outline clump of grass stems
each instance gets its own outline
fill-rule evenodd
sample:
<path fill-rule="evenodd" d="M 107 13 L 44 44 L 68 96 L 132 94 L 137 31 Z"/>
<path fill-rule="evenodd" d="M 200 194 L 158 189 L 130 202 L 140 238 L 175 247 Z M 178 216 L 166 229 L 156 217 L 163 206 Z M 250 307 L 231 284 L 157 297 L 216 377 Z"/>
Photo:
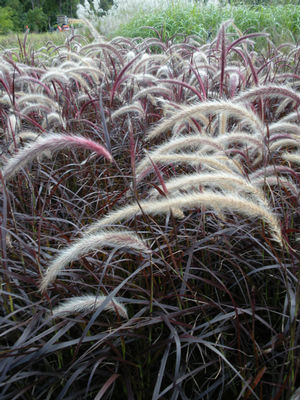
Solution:
<path fill-rule="evenodd" d="M 67 37 L 61 46 L 51 42 L 33 54 L 25 41 L 20 40 L 21 51 L 2 51 L 0 66 L 1 173 L 0 178 L 1 232 L 0 299 L 1 318 L 0 399 L 89 399 L 102 398 L 127 399 L 191 398 L 290 399 L 297 391 L 298 373 L 297 354 L 299 339 L 299 255 L 297 251 L 299 236 L 299 48 L 293 43 L 277 47 L 265 33 L 242 34 L 236 21 L 225 21 L 207 43 L 195 36 L 165 37 L 171 28 L 165 18 L 165 29 L 145 29 L 154 36 L 149 39 L 121 37 L 108 41 L 94 32 L 95 40 L 91 43 L 81 36 Z M 264 51 L 260 53 L 258 43 L 265 43 Z"/>

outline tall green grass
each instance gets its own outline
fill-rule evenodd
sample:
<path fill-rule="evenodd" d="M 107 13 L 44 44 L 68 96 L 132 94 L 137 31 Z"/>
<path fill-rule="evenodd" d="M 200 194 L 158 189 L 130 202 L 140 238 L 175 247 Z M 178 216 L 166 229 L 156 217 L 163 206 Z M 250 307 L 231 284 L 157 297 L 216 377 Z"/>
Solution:
<path fill-rule="evenodd" d="M 63 45 L 66 39 L 66 33 L 60 32 L 55 32 L 51 33 L 47 32 L 48 33 L 29 33 L 27 39 L 27 46 L 36 51 L 41 49 L 43 47 L 49 42 L 53 42 L 57 46 Z M 22 43 L 24 39 L 24 34 L 20 33 L 11 33 L 6 35 L 0 35 L 0 49 L 5 50 L 14 49 L 19 50 L 19 39 Z"/>
<path fill-rule="evenodd" d="M 288 5 L 255 5 L 243 4 L 231 6 L 227 4 L 225 7 L 205 6 L 199 4 L 192 7 L 178 7 L 171 6 L 166 10 L 162 11 L 158 10 L 152 10 L 150 14 L 136 15 L 127 23 L 120 26 L 116 31 L 111 32 L 110 36 L 145 37 L 153 36 L 153 32 L 144 28 L 146 26 L 151 26 L 152 28 L 159 29 L 163 28 L 164 36 L 171 37 L 178 34 L 183 34 L 188 35 L 195 34 L 200 36 L 204 41 L 215 36 L 218 28 L 222 22 L 229 19 L 233 19 L 234 23 L 245 33 L 249 33 L 261 31 L 267 32 L 276 43 L 299 40 L 300 34 L 300 5 L 286 4 Z"/>

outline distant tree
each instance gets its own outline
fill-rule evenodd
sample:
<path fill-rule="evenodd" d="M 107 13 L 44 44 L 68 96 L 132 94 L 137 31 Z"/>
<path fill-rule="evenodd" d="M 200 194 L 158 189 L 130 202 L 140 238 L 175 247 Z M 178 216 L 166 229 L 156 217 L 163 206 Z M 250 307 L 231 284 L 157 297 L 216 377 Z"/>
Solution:
<path fill-rule="evenodd" d="M 22 31 L 27 24 L 32 31 L 45 31 L 56 23 L 57 15 L 65 15 L 73 18 L 77 16 L 77 5 L 84 2 L 84 0 L 0 0 L 0 8 L 10 8 L 12 12 L 4 11 L 3 24 L 1 21 L 0 32 L 5 32 L 10 30 L 17 31 Z M 110 8 L 114 0 L 99 0 L 102 9 L 107 10 Z M 92 7 L 95 0 L 89 0 Z"/>
<path fill-rule="evenodd" d="M 62 1 L 56 0 L 50 0 L 46 1 L 43 7 L 43 12 L 47 15 L 48 19 L 48 24 L 51 26 L 55 24 L 56 23 L 57 15 L 65 15 L 69 17 L 76 17 L 77 4 L 79 4 L 80 0 L 66 0 Z"/>
<path fill-rule="evenodd" d="M 48 19 L 46 14 L 43 12 L 42 8 L 35 8 L 33 9 L 28 11 L 25 18 L 25 22 L 28 26 L 31 31 L 39 32 L 47 30 L 48 23 Z"/>
<path fill-rule="evenodd" d="M 9 32 L 14 30 L 13 13 L 10 7 L 0 7 L 0 32 L 1 34 L 5 34 Z"/>
<path fill-rule="evenodd" d="M 19 1 L 21 0 L 10 0 L 9 3 L 8 7 L 12 10 L 12 18 L 14 26 L 13 30 L 16 31 L 22 31 L 24 28 L 24 13 L 23 4 Z"/>

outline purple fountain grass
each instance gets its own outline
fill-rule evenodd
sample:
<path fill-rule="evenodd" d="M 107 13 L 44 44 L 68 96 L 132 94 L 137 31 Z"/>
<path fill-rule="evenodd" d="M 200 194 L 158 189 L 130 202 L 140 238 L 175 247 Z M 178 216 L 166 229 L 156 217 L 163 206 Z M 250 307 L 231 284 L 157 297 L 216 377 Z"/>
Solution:
<path fill-rule="evenodd" d="M 216 152 L 225 153 L 226 148 L 224 145 L 228 146 L 237 143 L 247 146 L 252 145 L 261 151 L 264 145 L 261 139 L 261 136 L 250 134 L 243 132 L 231 132 L 216 137 L 212 137 L 205 134 L 180 135 L 175 138 L 173 137 L 160 145 L 150 152 L 149 155 L 155 157 L 160 155 L 177 151 L 186 148 L 190 148 L 193 150 L 203 150 L 203 146 L 209 146 L 210 150 L 214 148 Z M 139 164 L 137 168 L 138 173 L 144 169 L 149 163 L 149 161 L 146 156 Z"/>
<path fill-rule="evenodd" d="M 205 168 L 211 169 L 215 169 L 219 171 L 225 171 L 229 173 L 241 173 L 242 169 L 237 161 L 230 158 L 225 155 L 206 155 L 201 153 L 193 152 L 188 153 L 178 153 L 156 154 L 152 154 L 151 157 L 152 162 L 159 164 L 173 164 L 171 163 L 180 164 L 180 163 L 194 166 L 198 166 L 200 165 Z M 153 167 L 148 167 L 150 160 L 149 163 L 143 163 L 143 165 L 139 165 L 136 177 L 136 182 L 139 182 L 153 170 Z"/>
<path fill-rule="evenodd" d="M 219 135 L 225 135 L 227 131 L 228 120 L 227 115 L 222 113 L 222 114 L 219 115 Z"/>
<path fill-rule="evenodd" d="M 184 149 L 189 147 L 194 150 L 200 148 L 200 146 L 206 145 L 211 147 L 220 152 L 224 152 L 224 148 L 219 144 L 218 145 L 219 140 L 218 138 L 214 138 L 204 134 L 202 135 L 184 135 L 173 138 L 165 142 L 147 154 L 150 156 L 142 159 L 136 169 L 137 174 L 141 173 L 150 163 L 149 157 L 156 157 L 157 160 L 160 155 L 173 152 Z"/>
<path fill-rule="evenodd" d="M 220 67 L 221 71 L 220 76 L 220 85 L 219 94 L 222 99 L 223 94 L 224 82 L 224 75 L 226 59 L 226 36 L 225 34 L 227 26 L 231 25 L 233 21 L 229 20 L 222 23 L 218 33 L 216 47 L 217 50 L 219 50 L 219 46 L 221 47 L 220 52 L 221 50 L 220 63 Z M 221 41 L 221 46 L 220 44 Z"/>
<path fill-rule="evenodd" d="M 92 251 L 100 250 L 104 247 L 122 248 L 126 248 L 146 254 L 151 252 L 149 248 L 145 244 L 137 235 L 129 231 L 105 231 L 92 235 L 86 234 L 81 238 L 76 241 L 70 246 L 60 252 L 58 256 L 53 259 L 48 268 L 40 284 L 40 289 L 42 292 L 46 290 L 50 283 L 54 281 L 59 273 L 63 270 L 66 265 L 74 261 L 79 257 Z"/>
<path fill-rule="evenodd" d="M 261 136 L 254 135 L 252 134 L 248 134 L 244 132 L 240 132 L 234 131 L 236 132 L 231 132 L 228 134 L 218 136 L 216 139 L 218 142 L 223 144 L 229 146 L 235 143 L 238 143 L 248 147 L 251 146 L 255 147 L 256 149 L 260 151 L 263 149 L 264 145 Z"/>
<path fill-rule="evenodd" d="M 59 53 L 59 59 L 62 60 L 68 60 L 68 63 L 70 60 L 74 60 L 75 64 L 77 62 L 83 62 L 84 59 L 82 55 L 81 55 L 76 52 L 69 50 L 71 49 L 65 50 L 61 49 Z M 51 68 L 48 69 L 51 70 Z M 79 50 L 80 52 L 80 49 Z"/>
<path fill-rule="evenodd" d="M 194 74 L 190 79 L 189 81 L 189 85 L 194 86 L 198 83 L 198 84 L 201 89 L 203 100 L 206 101 L 207 99 L 207 92 L 204 83 L 204 76 L 207 77 L 206 72 L 200 76 L 198 69 L 191 64 L 190 65 L 189 63 L 188 68 L 192 70 Z"/>
<path fill-rule="evenodd" d="M 146 50 L 151 46 L 157 46 L 161 48 L 163 53 L 166 53 L 167 49 L 167 45 L 161 40 L 157 38 L 153 37 L 152 37 L 144 39 L 141 43 L 140 43 L 138 48 L 137 49 L 138 52 L 142 52 Z"/>
<path fill-rule="evenodd" d="M 99 78 L 104 79 L 105 75 L 104 72 L 94 67 L 89 66 L 77 65 L 76 67 L 69 69 L 68 69 L 65 71 L 67 75 L 72 73 L 81 74 L 91 75 L 93 77 L 95 85 L 99 83 Z"/>
<path fill-rule="evenodd" d="M 233 193 L 233 191 L 237 193 L 242 192 L 251 193 L 256 200 L 260 203 L 268 206 L 266 198 L 262 190 L 253 183 L 250 182 L 243 177 L 232 173 L 231 174 L 222 172 L 211 172 L 209 173 L 205 172 L 203 173 L 185 174 L 175 178 L 169 179 L 165 184 L 164 191 L 170 192 L 173 194 L 181 189 L 188 190 L 202 186 L 206 186 L 219 187 L 228 192 Z M 149 194 L 156 197 L 157 193 L 156 189 L 152 189 Z"/>
<path fill-rule="evenodd" d="M 272 97 L 279 98 L 283 97 L 283 98 L 287 97 L 296 102 L 296 106 L 300 106 L 300 96 L 298 92 L 291 88 L 287 86 L 273 85 L 266 85 L 268 86 L 263 86 L 247 90 L 246 92 L 240 94 L 232 100 L 237 103 L 249 101 L 257 99 L 259 97 Z"/>
<path fill-rule="evenodd" d="M 148 72 L 148 66 L 150 63 L 152 68 L 156 67 L 157 72 L 156 76 L 160 75 L 158 73 L 159 68 L 161 68 L 165 66 L 165 65 L 161 66 L 161 64 L 166 62 L 169 58 L 164 54 L 153 54 L 149 55 L 145 53 L 148 57 L 143 56 L 141 60 L 136 63 L 132 71 L 134 75 L 139 73 L 143 73 Z"/>
<path fill-rule="evenodd" d="M 47 82 L 56 81 L 60 82 L 65 85 L 67 85 L 69 82 L 69 78 L 65 71 L 61 70 L 58 68 L 52 68 L 54 69 L 50 69 L 45 73 L 43 74 L 41 78 L 41 82 Z"/>
<path fill-rule="evenodd" d="M 101 45 L 107 42 L 99 41 L 95 41 L 97 42 L 93 42 L 82 47 L 79 52 L 80 55 L 84 55 L 89 54 L 89 51 L 95 50 L 98 54 L 99 52 L 99 48 L 101 51 Z"/>
<path fill-rule="evenodd" d="M 51 108 L 44 104 L 32 103 L 28 105 L 21 109 L 20 115 L 21 117 L 24 116 L 28 115 L 34 112 L 41 114 L 42 111 L 45 115 L 52 113 L 51 112 Z"/>
<path fill-rule="evenodd" d="M 115 111 L 111 114 L 111 119 L 113 120 L 116 118 L 128 113 L 133 112 L 137 113 L 140 119 L 145 117 L 145 112 L 140 102 L 139 101 L 135 101 L 133 104 L 127 105 L 124 106 Z"/>
<path fill-rule="evenodd" d="M 143 90 L 150 89 L 152 89 L 155 93 L 156 92 L 157 82 L 157 78 L 154 76 L 150 74 L 138 74 L 134 75 L 130 73 L 129 74 L 124 76 L 119 84 L 122 85 L 122 91 L 118 94 L 119 98 L 124 96 L 126 92 L 134 90 L 133 91 L 133 93 L 138 93 Z M 173 93 L 170 91 L 168 93 L 172 98 Z M 142 89 L 143 86 L 146 86 L 146 89 Z M 166 88 L 162 86 L 163 87 L 162 92 Z M 146 92 L 145 92 L 144 96 L 148 93 Z M 150 93 L 151 95 L 151 90 L 150 91 L 149 95 Z M 133 98 L 132 101 L 134 101 Z"/>
<path fill-rule="evenodd" d="M 0 306 L 2 311 L 0 398 L 45 397 L 49 392 L 59 399 L 106 397 L 127 398 L 176 397 L 195 398 L 291 398 L 296 387 L 295 360 L 299 322 L 296 312 L 299 301 L 297 258 L 300 148 L 299 77 L 299 44 L 286 49 L 266 41 L 266 51 L 259 52 L 260 44 L 254 42 L 257 33 L 245 35 L 234 25 L 228 30 L 224 23 L 217 38 L 203 45 L 199 36 L 168 38 L 167 29 L 156 32 L 160 39 L 116 38 L 108 43 L 103 40 L 91 43 L 84 36 L 71 33 L 62 47 L 51 43 L 33 54 L 26 45 L 21 58 L 14 49 L 1 50 L 0 79 L 2 91 L 0 110 L 3 131 L 0 136 L 3 152 L 0 167 L 8 179 L 19 172 L 8 186 L 0 171 L 2 204 L 0 270 L 5 286 L 1 285 Z M 65 149 L 44 162 L 45 153 Z M 151 240 L 151 254 L 142 236 Z M 54 309 L 51 316 L 49 300 Z"/>
<path fill-rule="evenodd" d="M 278 176 L 278 174 L 288 174 L 291 176 L 295 177 L 296 181 L 297 179 L 300 184 L 300 179 L 295 171 L 291 168 L 283 165 L 279 165 L 275 164 L 276 165 L 269 165 L 265 167 L 258 169 L 249 175 L 250 182 L 260 177 L 265 176 Z M 292 156 L 298 153 L 286 153 L 281 156 L 284 159 L 288 160 L 289 159 L 284 157 L 289 154 Z"/>
<path fill-rule="evenodd" d="M 9 159 L 2 169 L 2 174 L 4 179 L 7 180 L 14 176 L 20 169 L 46 151 L 51 151 L 51 152 L 67 148 L 77 147 L 87 149 L 105 157 L 108 161 L 112 161 L 112 156 L 103 146 L 92 140 L 81 136 L 58 134 L 47 134 L 47 136 L 41 136 L 35 141 L 28 144 L 15 155 Z"/>
<path fill-rule="evenodd" d="M 200 101 L 203 101 L 203 98 L 200 92 L 191 85 L 182 81 L 173 79 L 159 79 L 158 82 L 161 83 L 167 83 L 184 87 L 188 89 L 195 94 Z"/>
<path fill-rule="evenodd" d="M 124 64 L 124 59 L 122 55 L 118 49 L 111 44 L 103 42 L 100 43 L 92 43 L 94 44 L 84 46 L 80 51 L 81 55 L 82 54 L 88 50 L 87 54 L 91 55 L 90 51 L 92 50 L 97 52 L 98 54 L 99 52 L 100 51 L 105 51 L 113 54 L 119 62 L 122 67 Z"/>
<path fill-rule="evenodd" d="M 148 95 L 155 95 L 156 93 L 156 97 L 163 97 L 165 96 L 171 99 L 174 97 L 174 92 L 170 89 L 163 86 L 153 86 L 155 87 L 146 88 L 142 90 L 141 90 L 133 96 L 132 101 L 134 101 L 142 97 L 144 97 Z"/>
<path fill-rule="evenodd" d="M 69 70 L 68 73 L 69 77 L 71 78 L 80 85 L 80 86 L 88 91 L 90 91 L 93 86 L 93 83 L 86 80 L 83 75 L 78 72 L 76 72 L 76 68 L 72 69 L 74 70 Z"/>
<path fill-rule="evenodd" d="M 276 112 L 275 113 L 276 117 L 278 117 L 283 114 L 287 114 L 286 113 L 289 109 L 290 104 L 293 103 L 293 99 L 292 101 L 289 97 L 284 97 L 280 102 L 276 108 Z M 294 108 L 297 109 L 297 106 Z"/>
<path fill-rule="evenodd" d="M 127 65 L 125 65 L 116 77 L 111 90 L 110 97 L 110 105 L 114 104 L 113 103 L 114 98 L 122 82 L 126 79 L 126 75 L 125 74 L 130 67 L 134 64 L 135 60 L 138 59 L 139 55 L 138 55 L 130 61 Z"/>
<path fill-rule="evenodd" d="M 256 186 L 260 186 L 261 187 L 265 185 L 272 186 L 280 186 L 286 188 L 294 196 L 298 199 L 299 197 L 299 188 L 295 185 L 293 181 L 282 177 L 276 176 L 262 176 L 253 180 L 253 182 Z"/>
<path fill-rule="evenodd" d="M 42 123 L 43 128 L 45 128 L 45 129 L 50 125 L 60 126 L 66 129 L 66 121 L 61 115 L 56 112 L 52 112 L 46 115 L 45 116 Z"/>
<path fill-rule="evenodd" d="M 102 228 L 133 217 L 142 214 L 157 215 L 169 213 L 171 209 L 191 209 L 195 207 L 204 206 L 218 211 L 225 210 L 243 215 L 247 217 L 258 218 L 262 219 L 268 226 L 272 236 L 272 239 L 283 246 L 283 240 L 278 220 L 269 207 L 264 204 L 258 204 L 248 199 L 235 194 L 223 194 L 210 191 L 206 191 L 202 193 L 192 192 L 194 193 L 181 194 L 163 199 L 142 201 L 137 204 L 132 204 L 124 207 L 109 214 L 105 217 L 91 225 L 86 232 L 90 234 Z"/>
<path fill-rule="evenodd" d="M 45 91 L 46 92 L 48 96 L 52 96 L 52 93 L 49 87 L 40 80 L 34 78 L 30 76 L 19 76 L 15 81 L 16 84 L 19 83 L 23 84 L 22 83 L 26 82 L 40 85 L 41 87 L 40 89 Z"/>
<path fill-rule="evenodd" d="M 282 123 L 287 122 L 298 122 L 300 121 L 300 117 L 299 112 L 295 111 L 297 112 L 292 112 L 288 114 L 281 118 L 281 121 Z"/>
<path fill-rule="evenodd" d="M 15 151 L 16 147 L 21 141 L 32 140 L 38 140 L 36 139 L 40 136 L 39 135 L 37 132 L 29 131 L 23 131 L 16 135 L 15 134 L 14 140 L 9 146 L 9 151 L 11 152 Z"/>
<path fill-rule="evenodd" d="M 264 127 L 262 122 L 255 113 L 243 106 L 227 101 L 214 101 L 210 102 L 206 102 L 200 103 L 189 106 L 184 106 L 170 117 L 166 119 L 149 132 L 146 137 L 148 140 L 156 137 L 162 133 L 172 128 L 177 122 L 186 120 L 190 118 L 198 119 L 202 122 L 204 122 L 203 116 L 206 114 L 216 114 L 223 113 L 230 117 L 236 118 L 244 123 L 255 133 L 259 133 L 263 134 L 264 130 Z"/>
<path fill-rule="evenodd" d="M 294 123 L 291 123 L 279 121 L 275 123 L 269 125 L 268 130 L 269 135 L 273 135 L 275 133 L 282 133 L 289 134 L 287 133 L 298 135 L 299 139 L 300 137 L 300 126 Z"/>
<path fill-rule="evenodd" d="M 17 101 L 18 107 L 22 108 L 23 107 L 19 107 L 25 103 L 28 103 L 43 104 L 53 110 L 59 109 L 59 105 L 53 100 L 47 96 L 41 94 L 37 94 L 33 93 L 35 94 L 26 94 L 20 97 Z"/>
<path fill-rule="evenodd" d="M 283 154 L 282 155 L 281 157 L 285 160 L 296 164 L 300 164 L 300 152 L 296 152 L 292 153 L 291 152 L 287 152 Z"/>
<path fill-rule="evenodd" d="M 231 49 L 235 47 L 235 46 L 241 42 L 246 40 L 250 38 L 261 36 L 262 37 L 267 37 L 268 35 L 268 33 L 258 32 L 254 32 L 256 33 L 250 33 L 240 37 L 233 42 L 227 47 L 226 51 L 227 55 Z"/>
<path fill-rule="evenodd" d="M 295 147 L 299 148 L 300 146 L 300 138 L 287 138 L 283 139 L 280 139 L 273 142 L 269 145 L 269 151 L 272 152 L 276 151 L 280 149 L 280 150 L 284 147 Z"/>
<path fill-rule="evenodd" d="M 107 297 L 105 296 L 83 295 L 85 296 L 74 297 L 66 300 L 61 304 L 53 309 L 52 313 L 54 317 L 63 317 L 67 315 L 75 313 L 79 313 L 92 312 L 103 304 Z M 128 319 L 127 311 L 125 306 L 119 302 L 114 296 L 106 305 L 103 309 L 118 314 L 124 319 Z"/>
<path fill-rule="evenodd" d="M 15 140 L 14 138 L 15 136 L 18 132 L 20 128 L 20 119 L 18 118 L 13 114 L 11 114 L 7 119 L 7 130 L 6 135 L 8 140 Z"/>

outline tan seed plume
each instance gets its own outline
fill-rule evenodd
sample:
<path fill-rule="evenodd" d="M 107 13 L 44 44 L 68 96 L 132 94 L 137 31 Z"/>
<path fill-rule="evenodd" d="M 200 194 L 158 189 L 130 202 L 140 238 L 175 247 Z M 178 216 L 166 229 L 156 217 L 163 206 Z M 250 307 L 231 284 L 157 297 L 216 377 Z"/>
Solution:
<path fill-rule="evenodd" d="M 282 157 L 284 160 L 292 162 L 298 164 L 300 164 L 300 152 L 289 153 L 287 152 L 283 154 Z"/>
<path fill-rule="evenodd" d="M 199 153 L 194 152 L 192 153 L 173 153 L 154 155 L 152 153 L 151 158 L 152 162 L 160 164 L 164 164 L 173 163 L 180 164 L 180 163 L 194 166 L 203 165 L 210 169 L 216 169 L 220 171 L 225 171 L 229 173 L 235 172 L 239 173 L 241 169 L 238 166 L 237 162 L 225 156 L 214 155 L 210 156 L 204 156 Z M 136 176 L 136 181 L 139 182 L 147 175 L 151 172 L 153 168 L 152 166 L 143 170 L 142 171 L 140 165 L 139 172 Z"/>
<path fill-rule="evenodd" d="M 190 209 L 196 207 L 202 206 L 219 211 L 226 210 L 243 215 L 247 217 L 255 218 L 259 218 L 266 223 L 274 240 L 282 245 L 283 243 L 280 228 L 277 219 L 270 209 L 264 205 L 258 204 L 252 201 L 237 195 L 215 193 L 210 191 L 206 191 L 202 193 L 192 193 L 156 200 L 150 200 L 142 201 L 138 204 L 129 205 L 113 212 L 97 222 L 93 224 L 87 229 L 87 233 L 90 234 L 102 228 L 133 217 L 142 213 L 141 208 L 145 214 L 156 215 L 169 213 L 171 209 Z"/>
<path fill-rule="evenodd" d="M 70 314 L 77 313 L 91 312 L 98 308 L 102 305 L 106 298 L 106 296 L 85 295 L 68 299 L 58 306 L 52 310 L 55 317 L 59 316 L 63 317 Z M 119 302 L 116 298 L 112 298 L 103 309 L 118 314 L 123 318 L 128 319 L 127 311 L 125 306 Z"/>
<path fill-rule="evenodd" d="M 93 251 L 99 250 L 105 247 L 122 248 L 126 248 L 134 250 L 138 252 L 149 253 L 151 252 L 142 240 L 135 234 L 129 231 L 105 231 L 95 234 L 86 234 L 81 238 L 76 241 L 70 246 L 60 251 L 59 255 L 54 258 L 50 264 L 40 284 L 40 290 L 45 291 L 51 282 L 55 280 L 57 276 L 66 266 L 80 257 Z"/>
<path fill-rule="evenodd" d="M 235 174 L 231 174 L 222 172 L 205 173 L 186 174 L 182 176 L 171 179 L 165 183 L 168 192 L 173 193 L 181 189 L 197 188 L 201 185 L 208 186 L 219 187 L 226 191 L 231 191 L 233 190 L 237 193 L 241 192 L 250 193 L 255 197 L 258 202 L 268 207 L 268 203 L 262 190 L 258 187 L 248 181 L 244 178 Z M 158 192 L 153 188 L 150 192 L 150 196 L 153 195 L 157 196 Z"/>
<path fill-rule="evenodd" d="M 263 134 L 264 130 L 264 127 L 262 123 L 255 113 L 243 106 L 238 105 L 232 102 L 226 101 L 214 101 L 210 102 L 199 103 L 191 106 L 185 106 L 179 111 L 175 113 L 170 117 L 158 125 L 151 131 L 147 135 L 147 139 L 152 139 L 164 132 L 172 128 L 177 122 L 186 120 L 189 118 L 194 118 L 199 120 L 200 122 L 205 123 L 205 119 L 202 116 L 208 114 L 218 114 L 222 113 L 228 117 L 233 117 L 245 123 L 254 133 L 257 132 Z"/>

